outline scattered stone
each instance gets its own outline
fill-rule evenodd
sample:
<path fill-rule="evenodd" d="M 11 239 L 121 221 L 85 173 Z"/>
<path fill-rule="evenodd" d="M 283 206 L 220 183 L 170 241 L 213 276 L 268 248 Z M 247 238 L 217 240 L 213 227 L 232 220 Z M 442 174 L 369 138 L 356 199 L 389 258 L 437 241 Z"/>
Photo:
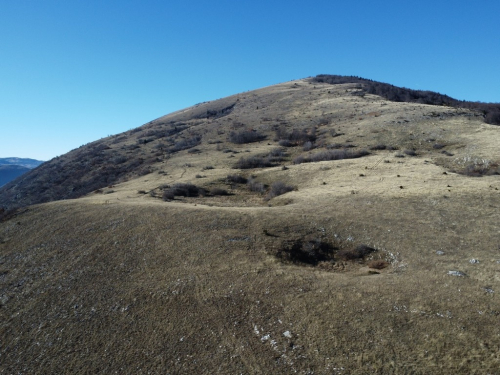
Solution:
<path fill-rule="evenodd" d="M 443 251 L 439 250 L 435 252 L 437 253 L 435 254 L 439 255 L 443 255 L 446 253 Z"/>
<path fill-rule="evenodd" d="M 292 338 L 292 335 L 290 331 L 285 331 L 283 334 L 284 336 L 288 338 Z"/>
<path fill-rule="evenodd" d="M 494 293 L 494 290 L 489 286 L 482 288 L 488 293 Z"/>
<path fill-rule="evenodd" d="M 467 275 L 463 272 L 459 271 L 448 271 L 448 275 L 456 276 L 461 277 L 463 277 Z"/>
<path fill-rule="evenodd" d="M 471 259 L 470 258 L 469 263 L 474 264 L 479 264 L 479 260 L 477 259 L 473 259 L 475 258 Z"/>

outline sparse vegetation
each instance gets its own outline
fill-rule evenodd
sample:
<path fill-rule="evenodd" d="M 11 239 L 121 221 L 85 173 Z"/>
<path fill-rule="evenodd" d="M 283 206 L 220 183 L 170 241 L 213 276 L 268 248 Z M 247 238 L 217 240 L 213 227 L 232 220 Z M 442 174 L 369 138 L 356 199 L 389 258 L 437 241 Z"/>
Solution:
<path fill-rule="evenodd" d="M 293 163 L 296 164 L 315 162 L 324 161 L 340 160 L 345 159 L 359 158 L 370 154 L 365 150 L 354 151 L 345 149 L 343 150 L 332 150 L 322 151 L 315 154 L 309 155 L 301 155 L 293 159 Z"/>
<path fill-rule="evenodd" d="M 415 90 L 404 88 L 394 86 L 386 83 L 378 82 L 354 76 L 348 76 L 328 75 L 322 74 L 311 79 L 311 82 L 317 82 L 333 84 L 358 83 L 358 89 L 362 92 L 381 96 L 389 100 L 397 102 L 410 102 L 434 105 L 439 106 L 448 106 L 458 108 L 465 108 L 475 110 L 481 112 L 484 116 L 484 121 L 489 124 L 500 125 L 500 103 L 487 103 L 464 101 L 457 100 L 445 95 L 430 91 Z"/>
<path fill-rule="evenodd" d="M 201 142 L 202 137 L 200 136 L 192 136 L 192 137 L 175 142 L 175 144 L 171 147 L 168 150 L 169 153 L 173 153 L 192 148 L 199 145 Z"/>

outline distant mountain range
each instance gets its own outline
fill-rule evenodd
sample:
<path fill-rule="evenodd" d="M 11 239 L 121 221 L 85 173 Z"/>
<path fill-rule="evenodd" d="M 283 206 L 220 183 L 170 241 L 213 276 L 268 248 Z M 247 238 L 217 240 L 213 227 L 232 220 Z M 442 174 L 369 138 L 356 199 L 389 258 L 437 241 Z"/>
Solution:
<path fill-rule="evenodd" d="M 2 186 L 13 180 L 19 176 L 38 166 L 44 162 L 42 161 L 26 158 L 8 157 L 10 158 L 0 158 L 0 186 Z"/>

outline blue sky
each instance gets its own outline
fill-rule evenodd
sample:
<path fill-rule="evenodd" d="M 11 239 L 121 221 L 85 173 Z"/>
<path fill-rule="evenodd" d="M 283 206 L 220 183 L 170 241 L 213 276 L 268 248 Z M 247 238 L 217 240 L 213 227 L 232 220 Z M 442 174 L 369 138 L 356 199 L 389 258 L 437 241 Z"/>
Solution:
<path fill-rule="evenodd" d="M 0 157 L 26 157 L 47 160 L 94 140 L 131 129 L 170 112 L 202 102 L 261 87 L 323 73 L 359 76 L 410 88 L 432 90 L 460 99 L 500 103 L 500 0 L 461 1 L 349 1 L 197 1 L 160 1 L 0 0 Z"/>

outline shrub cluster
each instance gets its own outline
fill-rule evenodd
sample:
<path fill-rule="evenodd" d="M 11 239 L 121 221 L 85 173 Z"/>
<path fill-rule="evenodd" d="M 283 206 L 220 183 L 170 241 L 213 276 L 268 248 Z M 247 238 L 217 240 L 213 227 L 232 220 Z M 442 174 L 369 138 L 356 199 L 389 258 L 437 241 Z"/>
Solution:
<path fill-rule="evenodd" d="M 245 157 L 240 158 L 233 168 L 238 169 L 242 169 L 263 168 L 276 166 L 280 162 L 281 162 L 287 154 L 280 148 L 275 148 L 267 155 L 260 155 Z"/>
<path fill-rule="evenodd" d="M 177 196 L 188 197 L 192 197 L 205 196 L 206 194 L 205 189 L 197 187 L 198 186 L 188 183 L 177 183 L 169 187 L 168 185 L 164 187 L 164 190 L 162 198 L 166 201 L 169 200 L 173 200 Z"/>
<path fill-rule="evenodd" d="M 238 161 L 233 168 L 237 169 L 243 169 L 262 168 L 271 167 L 275 166 L 275 165 L 268 156 L 251 156 L 247 158 L 242 157 Z"/>
<path fill-rule="evenodd" d="M 270 189 L 266 197 L 266 200 L 269 200 L 277 196 L 282 195 L 295 189 L 295 187 L 287 184 L 281 181 L 277 181 L 272 184 Z"/>
<path fill-rule="evenodd" d="M 239 132 L 232 131 L 229 136 L 229 141 L 236 144 L 244 144 L 256 142 L 264 140 L 266 136 L 256 131 L 252 130 L 243 130 L 241 131 L 237 131 Z"/>
<path fill-rule="evenodd" d="M 214 188 L 210 190 L 210 195 L 215 196 L 226 196 L 230 194 L 227 191 L 227 190 L 220 188 Z"/>
<path fill-rule="evenodd" d="M 495 163 L 483 163 L 485 164 L 477 163 L 473 163 L 466 166 L 462 169 L 457 171 L 459 173 L 467 176 L 474 177 L 478 177 L 496 175 L 500 175 L 500 165 Z"/>
<path fill-rule="evenodd" d="M 263 183 L 259 182 L 252 178 L 250 178 L 247 183 L 247 186 L 250 191 L 259 193 L 263 193 L 265 190 L 265 186 Z"/>
<path fill-rule="evenodd" d="M 277 140 L 280 146 L 287 147 L 293 147 L 303 145 L 307 142 L 314 142 L 316 139 L 316 128 L 314 127 L 310 129 L 301 129 L 293 128 L 290 132 L 283 128 L 277 129 L 275 140 Z"/>
<path fill-rule="evenodd" d="M 341 150 L 328 150 L 319 152 L 315 154 L 309 155 L 300 155 L 293 159 L 293 163 L 296 164 L 307 163 L 312 162 L 327 161 L 347 159 L 357 158 L 369 155 L 369 152 L 365 150 L 350 150 L 345 149 Z"/>

